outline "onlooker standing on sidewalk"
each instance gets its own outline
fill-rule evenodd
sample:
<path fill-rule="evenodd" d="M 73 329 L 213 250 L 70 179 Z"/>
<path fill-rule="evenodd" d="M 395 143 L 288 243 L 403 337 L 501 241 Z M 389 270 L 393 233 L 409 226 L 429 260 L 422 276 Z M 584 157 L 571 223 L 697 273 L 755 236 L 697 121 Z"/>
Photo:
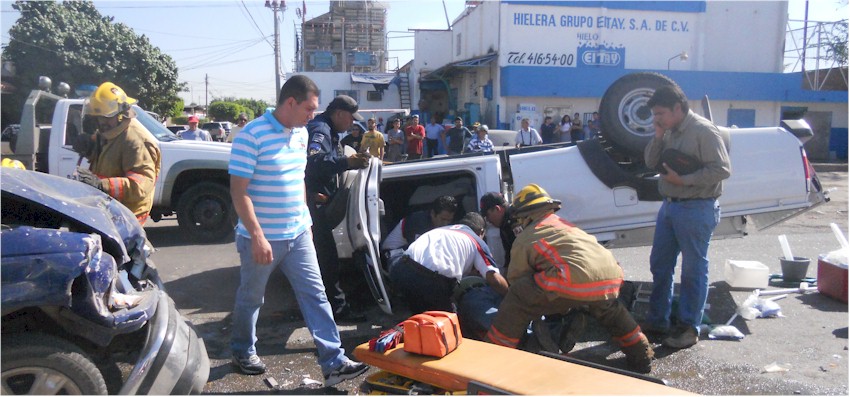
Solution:
<path fill-rule="evenodd" d="M 247 117 L 245 113 L 240 113 L 236 121 L 236 126 L 232 127 L 231 131 L 226 138 L 226 142 L 232 143 L 234 138 L 238 133 L 238 132 L 242 130 L 247 123 L 248 122 Z"/>
<path fill-rule="evenodd" d="M 188 121 L 189 128 L 178 132 L 178 136 L 183 140 L 193 140 L 208 141 L 212 141 L 211 135 L 206 130 L 200 129 L 198 127 L 199 120 L 197 116 L 191 115 L 193 116 L 189 116 Z"/>
<path fill-rule="evenodd" d="M 365 321 L 366 317 L 354 311 L 346 300 L 346 296 L 339 283 L 340 267 L 336 245 L 332 232 L 341 219 L 336 219 L 336 214 L 328 213 L 328 209 L 339 188 L 338 182 L 341 173 L 347 170 L 365 168 L 369 164 L 370 156 L 360 153 L 347 157 L 343 156 L 340 144 L 339 133 L 351 127 L 355 119 L 362 120 L 362 116 L 358 115 L 358 104 L 352 97 L 341 95 L 334 98 L 323 113 L 317 116 L 307 124 L 309 139 L 307 150 L 308 156 L 304 179 L 307 192 L 307 203 L 313 222 L 313 239 L 318 255 L 318 260 L 327 295 L 333 309 L 334 318 L 339 322 L 356 322 Z"/>
<path fill-rule="evenodd" d="M 600 137 L 601 129 L 601 121 L 600 116 L 598 112 L 593 112 L 592 119 L 588 122 L 588 126 L 589 134 L 588 139 L 597 139 Z"/>
<path fill-rule="evenodd" d="M 571 117 L 566 113 L 562 118 L 559 125 L 559 129 L 560 137 L 559 142 L 566 142 L 570 141 L 570 131 L 572 127 L 572 121 Z"/>
<path fill-rule="evenodd" d="M 432 157 L 438 154 L 438 148 L 439 140 L 444 130 L 442 123 L 442 115 L 438 113 L 435 113 L 430 122 L 425 128 L 427 148 L 427 157 Z"/>
<path fill-rule="evenodd" d="M 544 119 L 544 123 L 541 125 L 539 133 L 540 133 L 543 144 L 547 144 L 554 143 L 559 141 L 558 137 L 556 136 L 557 126 L 553 121 L 552 116 L 546 116 Z"/>
<path fill-rule="evenodd" d="M 389 128 L 387 134 L 388 138 L 387 153 L 386 157 L 389 162 L 397 162 L 402 160 L 402 156 L 405 151 L 405 140 L 404 131 L 401 130 L 401 118 L 393 118 L 389 123 Z"/>
<path fill-rule="evenodd" d="M 717 127 L 711 122 L 689 110 L 688 100 L 677 84 L 659 87 L 647 103 L 654 116 L 655 135 L 645 149 L 645 163 L 651 170 L 657 166 L 665 150 L 674 149 L 698 159 L 703 168 L 686 175 L 681 175 L 671 168 L 673 164 L 661 163 L 667 173 L 662 173 L 658 188 L 664 200 L 658 213 L 650 260 L 653 284 L 646 324 L 646 332 L 664 333 L 670 327 L 674 284 L 673 276 L 679 254 L 683 255 L 679 301 L 676 316 L 679 322 L 671 336 L 662 341 L 665 346 L 680 349 L 689 347 L 697 343 L 708 291 L 708 248 L 713 231 L 720 219 L 720 208 L 717 199 L 722 194 L 722 181 L 731 176 L 731 166 L 726 143 Z"/>
<path fill-rule="evenodd" d="M 340 144 L 344 146 L 348 146 L 352 148 L 357 152 L 360 151 L 363 135 L 364 130 L 359 122 L 353 122 L 351 126 L 348 130 L 348 134 L 340 140 Z"/>
<path fill-rule="evenodd" d="M 472 138 L 468 144 L 465 152 L 474 152 L 493 153 L 494 151 L 493 142 L 488 138 L 489 127 L 483 123 L 476 128 L 476 136 Z"/>
<path fill-rule="evenodd" d="M 570 129 L 570 138 L 572 143 L 575 144 L 579 141 L 584 139 L 584 133 L 579 113 L 575 113 L 572 119 L 572 123 Z"/>
<path fill-rule="evenodd" d="M 370 117 L 367 121 L 367 131 L 362 138 L 360 152 L 363 153 L 368 153 L 372 156 L 383 160 L 385 152 L 385 141 L 382 133 L 376 129 L 376 120 Z"/>
<path fill-rule="evenodd" d="M 527 146 L 538 145 L 542 143 L 542 139 L 536 130 L 530 127 L 530 122 L 528 118 L 523 118 L 521 121 L 521 129 L 517 132 L 515 140 L 515 144 L 517 148 Z"/>
<path fill-rule="evenodd" d="M 419 115 L 413 115 L 410 120 L 410 124 L 405 129 L 405 135 L 407 143 L 407 149 L 408 159 L 413 160 L 422 158 L 423 154 L 423 142 L 426 135 L 424 127 L 419 124 Z"/>
<path fill-rule="evenodd" d="M 236 244 L 240 257 L 240 285 L 237 291 L 232 323 L 233 327 L 231 343 L 233 365 L 248 375 L 265 373 L 266 367 L 256 353 L 256 322 L 260 308 L 263 304 L 266 285 L 273 269 L 279 268 L 289 280 L 302 314 L 318 351 L 318 360 L 323 372 L 326 386 L 332 386 L 344 380 L 357 377 L 369 368 L 364 364 L 353 361 L 346 357 L 324 288 L 310 231 L 311 219 L 303 198 L 305 194 L 304 176 L 308 135 L 304 126 L 318 106 L 318 87 L 306 76 L 296 75 L 289 78 L 281 89 L 277 106 L 249 124 L 234 140 L 229 167 L 231 178 L 231 196 L 239 218 L 237 229 Z"/>
<path fill-rule="evenodd" d="M 449 130 L 442 133 L 441 138 L 443 145 L 446 149 L 448 155 L 455 155 L 462 154 L 464 150 L 464 143 L 465 139 L 472 136 L 472 134 L 467 128 L 463 126 L 463 119 L 457 116 L 454 120 L 454 127 L 450 128 Z M 448 136 L 448 142 L 445 140 Z"/>

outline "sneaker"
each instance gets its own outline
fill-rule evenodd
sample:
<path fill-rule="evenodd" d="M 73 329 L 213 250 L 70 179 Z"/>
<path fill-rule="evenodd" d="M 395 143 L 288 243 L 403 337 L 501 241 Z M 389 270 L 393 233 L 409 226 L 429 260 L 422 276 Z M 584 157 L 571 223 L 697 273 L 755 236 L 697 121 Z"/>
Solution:
<path fill-rule="evenodd" d="M 561 333 L 559 340 L 559 346 L 562 354 L 568 354 L 574 347 L 583 334 L 586 327 L 587 321 L 585 313 L 581 311 L 573 311 L 565 316 L 565 325 Z"/>
<path fill-rule="evenodd" d="M 365 322 L 367 319 L 366 315 L 360 312 L 356 312 L 352 309 L 350 305 L 347 304 L 334 311 L 334 318 L 335 322 L 340 323 L 358 323 Z"/>
<path fill-rule="evenodd" d="M 346 358 L 341 365 L 330 373 L 325 375 L 324 387 L 328 387 L 333 386 L 343 381 L 355 378 L 359 376 L 368 370 L 369 366 L 363 363 L 354 361 Z"/>
<path fill-rule="evenodd" d="M 698 343 L 699 338 L 696 329 L 688 325 L 687 327 L 672 336 L 666 338 L 661 342 L 665 346 L 677 349 L 684 349 L 692 346 Z"/>
<path fill-rule="evenodd" d="M 251 355 L 246 357 L 241 357 L 234 354 L 232 357 L 232 364 L 240 370 L 243 374 L 250 375 L 255 375 L 264 373 L 267 370 L 265 365 L 256 354 Z"/>

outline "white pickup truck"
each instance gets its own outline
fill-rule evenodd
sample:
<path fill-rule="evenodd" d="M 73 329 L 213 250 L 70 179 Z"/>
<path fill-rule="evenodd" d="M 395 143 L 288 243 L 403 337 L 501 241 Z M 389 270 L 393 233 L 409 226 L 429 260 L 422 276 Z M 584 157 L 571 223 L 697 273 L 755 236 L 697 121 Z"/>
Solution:
<path fill-rule="evenodd" d="M 610 247 L 651 245 L 656 215 L 661 203 L 657 188 L 658 175 L 642 165 L 642 149 L 652 136 L 651 115 L 645 104 L 658 85 L 670 82 L 664 76 L 651 73 L 639 73 L 622 77 L 610 87 L 603 98 L 601 107 L 610 118 L 603 120 L 603 139 L 583 141 L 577 145 L 561 144 L 501 150 L 493 154 L 468 154 L 383 165 L 374 159 L 369 169 L 349 172 L 358 174 L 350 179 L 352 187 L 348 216 L 336 231 L 340 258 L 353 258 L 365 271 L 374 297 L 385 312 L 392 310 L 383 280 L 386 276 L 380 263 L 379 241 L 404 216 L 413 211 L 425 208 L 439 195 L 453 195 L 460 204 L 458 217 L 469 211 L 477 211 L 479 199 L 485 192 L 500 191 L 510 200 L 513 192 L 530 183 L 536 183 L 564 204 L 558 214 L 596 236 L 599 241 Z M 713 238 L 738 237 L 746 235 L 749 228 L 762 229 L 810 209 L 828 200 L 807 157 L 802 143 L 813 135 L 807 124 L 797 121 L 785 121 L 782 127 L 735 129 L 721 129 L 729 135 L 732 175 L 724 184 L 724 191 L 719 200 L 722 208 L 722 218 Z M 486 238 L 498 262 L 504 258 L 498 230 L 490 226 Z"/>
<path fill-rule="evenodd" d="M 229 192 L 229 176 L 227 170 L 230 153 L 230 144 L 193 141 L 182 141 L 146 112 L 134 105 L 138 120 L 148 129 L 159 143 L 162 156 L 161 172 L 157 180 L 151 219 L 156 222 L 163 217 L 176 213 L 182 233 L 199 242 L 205 243 L 221 241 L 232 234 L 236 219 Z M 27 169 L 39 171 L 63 177 L 72 177 L 81 157 L 71 148 L 75 138 L 84 131 L 90 133 L 94 130 L 82 116 L 83 99 L 70 99 L 41 90 L 33 90 L 25 103 L 19 131 L 11 140 L 10 147 L 13 154 L 3 156 L 22 161 Z M 83 159 L 81 165 L 87 167 L 87 161 Z"/>

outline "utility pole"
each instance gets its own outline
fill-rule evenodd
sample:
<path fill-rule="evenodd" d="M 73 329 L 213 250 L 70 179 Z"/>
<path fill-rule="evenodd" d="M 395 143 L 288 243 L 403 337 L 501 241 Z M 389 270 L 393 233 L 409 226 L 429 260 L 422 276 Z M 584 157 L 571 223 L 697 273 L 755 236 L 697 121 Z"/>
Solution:
<path fill-rule="evenodd" d="M 280 42 L 279 25 L 278 12 L 286 10 L 285 1 L 283 0 L 279 2 L 276 0 L 271 1 L 267 0 L 265 2 L 265 7 L 272 9 L 274 16 L 274 42 L 275 64 L 275 74 L 276 88 L 275 97 L 277 100 L 281 88 L 280 61 L 281 57 L 280 52 Z"/>
<path fill-rule="evenodd" d="M 205 74 L 205 110 L 204 110 L 206 118 L 208 118 L 208 108 L 209 104 L 208 95 L 208 74 Z"/>

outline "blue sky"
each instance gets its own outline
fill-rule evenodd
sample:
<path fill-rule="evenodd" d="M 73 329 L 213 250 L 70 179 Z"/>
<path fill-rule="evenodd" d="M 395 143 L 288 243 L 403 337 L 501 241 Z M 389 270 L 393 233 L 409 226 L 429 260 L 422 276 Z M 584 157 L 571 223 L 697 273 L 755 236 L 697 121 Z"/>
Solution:
<path fill-rule="evenodd" d="M 202 104 L 219 97 L 255 98 L 273 102 L 275 95 L 273 44 L 273 12 L 264 6 L 264 0 L 168 1 L 94 1 L 101 14 L 115 16 L 115 21 L 126 24 L 137 33 L 148 36 L 152 44 L 171 56 L 178 65 L 179 79 L 188 83 L 190 91 L 181 94 L 185 101 Z M 388 35 L 390 68 L 403 65 L 413 57 L 413 35 L 406 33 L 409 29 L 447 29 L 447 19 L 452 22 L 465 8 L 464 0 L 390 0 L 382 2 L 388 5 Z M 283 70 L 288 73 L 293 71 L 295 21 L 297 20 L 295 9 L 302 7 L 302 1 L 289 0 L 280 25 Z M 847 0 L 810 0 L 809 20 L 832 21 L 847 17 Z M 11 9 L 11 0 L 0 0 L 2 37 L 3 46 L 9 42 L 8 30 L 20 14 Z M 329 1 L 305 0 L 307 20 L 329 12 Z M 789 18 L 802 20 L 805 0 L 789 0 Z"/>

